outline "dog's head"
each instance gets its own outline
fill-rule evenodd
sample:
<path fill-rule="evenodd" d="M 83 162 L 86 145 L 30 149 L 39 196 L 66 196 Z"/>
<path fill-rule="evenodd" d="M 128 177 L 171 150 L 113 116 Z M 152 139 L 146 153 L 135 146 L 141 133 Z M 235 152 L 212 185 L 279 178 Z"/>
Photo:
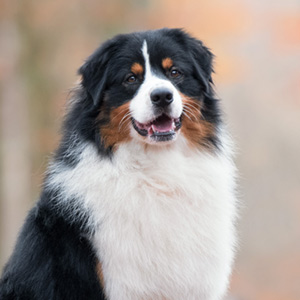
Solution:
<path fill-rule="evenodd" d="M 211 73 L 213 55 L 201 42 L 191 37 L 183 31 L 178 29 L 161 29 L 117 36 L 105 43 L 91 55 L 79 71 L 82 77 L 83 96 L 85 105 L 81 107 L 88 111 L 89 119 L 93 119 L 92 135 L 102 149 L 115 149 L 121 144 L 134 139 L 143 143 L 150 144 L 154 146 L 174 143 L 178 137 L 182 136 L 194 146 L 217 146 L 217 126 L 220 120 L 217 101 L 213 96 Z"/>

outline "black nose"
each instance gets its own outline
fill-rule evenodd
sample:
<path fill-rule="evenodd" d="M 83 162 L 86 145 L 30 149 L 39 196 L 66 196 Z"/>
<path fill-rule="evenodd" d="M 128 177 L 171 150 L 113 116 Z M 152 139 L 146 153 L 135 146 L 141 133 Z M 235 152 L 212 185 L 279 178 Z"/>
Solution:
<path fill-rule="evenodd" d="M 158 107 L 163 107 L 167 106 L 171 103 L 173 102 L 173 93 L 169 89 L 163 88 L 157 88 L 151 92 L 150 97 L 153 104 Z"/>

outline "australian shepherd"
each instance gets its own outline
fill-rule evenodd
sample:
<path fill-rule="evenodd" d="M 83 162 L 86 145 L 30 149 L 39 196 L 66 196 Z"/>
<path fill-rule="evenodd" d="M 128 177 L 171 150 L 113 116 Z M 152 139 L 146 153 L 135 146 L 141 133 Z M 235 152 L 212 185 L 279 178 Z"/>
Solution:
<path fill-rule="evenodd" d="M 235 168 L 232 158 L 232 144 L 223 122 L 219 103 L 213 90 L 212 71 L 213 54 L 203 43 L 179 29 L 162 29 L 115 36 L 99 47 L 85 62 L 79 70 L 80 80 L 71 97 L 63 128 L 63 136 L 59 147 L 49 165 L 39 200 L 30 212 L 21 231 L 14 251 L 4 270 L 0 284 L 0 300 L 27 300 L 74 300 L 78 299 L 135 300 L 213 300 L 222 299 L 226 293 L 231 272 L 236 240 L 235 228 L 236 210 L 235 181 Z"/>

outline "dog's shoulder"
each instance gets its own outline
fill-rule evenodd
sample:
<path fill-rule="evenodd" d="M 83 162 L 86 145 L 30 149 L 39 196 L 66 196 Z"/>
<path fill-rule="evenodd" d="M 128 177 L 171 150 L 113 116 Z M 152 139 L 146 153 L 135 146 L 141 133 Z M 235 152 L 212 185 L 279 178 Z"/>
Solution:
<path fill-rule="evenodd" d="M 49 198 L 51 195 L 44 193 L 41 200 L 30 212 L 19 235 L 15 249 L 10 259 L 4 269 L 3 275 L 0 282 L 0 300 L 13 299 L 82 299 L 95 299 L 100 300 L 104 298 L 95 268 L 96 258 L 93 253 L 91 245 L 84 233 L 81 229 L 84 224 L 76 223 L 71 223 L 59 213 Z"/>

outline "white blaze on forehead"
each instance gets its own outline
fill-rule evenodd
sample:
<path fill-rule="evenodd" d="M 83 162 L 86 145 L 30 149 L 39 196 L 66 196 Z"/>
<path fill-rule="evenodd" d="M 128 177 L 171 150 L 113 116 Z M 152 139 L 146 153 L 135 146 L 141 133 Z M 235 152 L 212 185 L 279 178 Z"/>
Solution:
<path fill-rule="evenodd" d="M 146 40 L 144 40 L 142 48 L 142 52 L 144 57 L 145 63 L 145 81 L 147 77 L 148 79 L 150 75 L 151 77 L 150 57 L 149 59 L 149 57 L 148 48 Z"/>

